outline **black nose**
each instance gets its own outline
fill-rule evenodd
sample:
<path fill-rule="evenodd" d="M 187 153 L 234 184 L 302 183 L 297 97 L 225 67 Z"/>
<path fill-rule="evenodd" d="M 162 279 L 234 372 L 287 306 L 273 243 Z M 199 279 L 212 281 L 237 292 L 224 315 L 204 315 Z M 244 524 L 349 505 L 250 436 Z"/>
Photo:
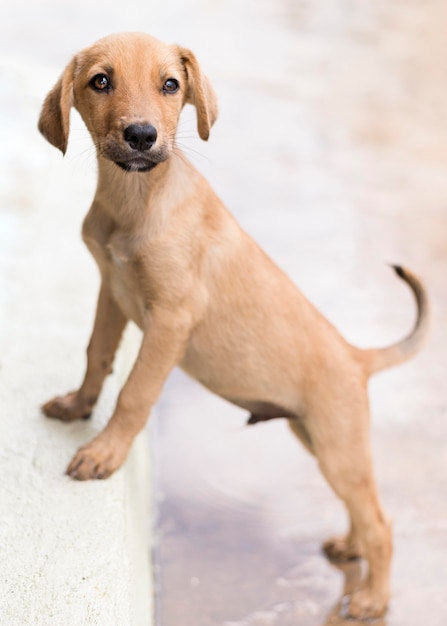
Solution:
<path fill-rule="evenodd" d="M 157 138 L 157 129 L 151 125 L 132 124 L 124 129 L 124 138 L 125 140 L 133 150 L 137 150 L 142 152 L 147 151 L 153 146 Z"/>

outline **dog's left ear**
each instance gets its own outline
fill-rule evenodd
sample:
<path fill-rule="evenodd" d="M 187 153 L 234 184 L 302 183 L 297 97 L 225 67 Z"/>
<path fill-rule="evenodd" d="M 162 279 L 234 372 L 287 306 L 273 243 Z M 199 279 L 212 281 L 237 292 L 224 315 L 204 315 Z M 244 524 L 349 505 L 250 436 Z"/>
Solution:
<path fill-rule="evenodd" d="M 217 119 L 218 112 L 217 97 L 207 77 L 204 75 L 194 54 L 188 49 L 179 47 L 178 50 L 187 75 L 186 102 L 193 104 L 197 112 L 198 132 L 201 139 L 207 140 L 209 136 L 211 127 Z"/>
<path fill-rule="evenodd" d="M 67 67 L 61 77 L 53 88 L 48 94 L 43 104 L 39 119 L 38 126 L 39 130 L 46 139 L 65 154 L 67 148 L 69 129 L 69 117 L 70 109 L 73 104 L 73 86 L 75 59 L 73 59 Z"/>

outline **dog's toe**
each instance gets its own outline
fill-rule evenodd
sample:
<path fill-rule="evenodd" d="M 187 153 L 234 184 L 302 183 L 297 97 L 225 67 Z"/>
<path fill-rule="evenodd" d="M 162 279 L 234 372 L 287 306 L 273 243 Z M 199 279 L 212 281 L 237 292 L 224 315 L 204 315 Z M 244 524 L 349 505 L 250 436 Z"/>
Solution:
<path fill-rule="evenodd" d="M 358 589 L 352 596 L 348 606 L 348 616 L 351 618 L 360 619 L 362 620 L 382 617 L 386 610 L 387 602 L 385 598 L 375 597 L 368 588 Z"/>
<path fill-rule="evenodd" d="M 72 478 L 78 480 L 103 479 L 107 478 L 117 469 L 121 466 L 125 459 L 127 451 L 121 445 L 113 444 L 100 436 L 78 450 L 67 469 L 66 473 Z"/>
<path fill-rule="evenodd" d="M 323 549 L 329 559 L 335 561 L 344 562 L 356 559 L 361 558 L 362 554 L 360 547 L 357 542 L 353 541 L 349 535 L 347 536 L 334 537 L 324 542 Z"/>
<path fill-rule="evenodd" d="M 79 396 L 77 392 L 72 392 L 62 396 L 58 396 L 44 404 L 42 408 L 43 413 L 48 417 L 58 419 L 62 421 L 72 421 L 80 419 L 87 419 L 91 414 L 94 402 L 84 402 L 80 401 Z"/>

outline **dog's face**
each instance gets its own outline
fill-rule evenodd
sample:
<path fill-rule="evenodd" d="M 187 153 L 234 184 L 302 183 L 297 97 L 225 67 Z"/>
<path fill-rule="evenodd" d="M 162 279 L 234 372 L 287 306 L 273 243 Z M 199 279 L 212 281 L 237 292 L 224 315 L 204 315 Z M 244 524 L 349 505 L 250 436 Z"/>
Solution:
<path fill-rule="evenodd" d="M 199 134 L 204 141 L 208 138 L 210 129 L 217 116 L 217 105 L 215 95 L 207 79 L 203 74 L 193 54 L 188 50 L 178 46 L 165 44 L 147 35 L 136 33 L 125 33 L 104 38 L 74 57 L 58 82 L 45 100 L 39 121 L 39 129 L 48 141 L 65 152 L 68 140 L 69 110 L 72 104 L 79 111 L 100 154 L 126 171 L 140 172 L 147 171 L 168 158 L 173 150 L 178 119 L 183 105 L 188 101 L 196 106 Z"/>

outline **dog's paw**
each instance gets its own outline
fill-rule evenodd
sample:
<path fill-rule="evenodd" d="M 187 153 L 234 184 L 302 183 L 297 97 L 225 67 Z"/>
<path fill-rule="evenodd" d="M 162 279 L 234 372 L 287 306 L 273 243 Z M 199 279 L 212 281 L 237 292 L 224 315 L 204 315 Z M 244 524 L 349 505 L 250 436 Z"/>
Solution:
<path fill-rule="evenodd" d="M 66 473 L 72 478 L 78 480 L 103 479 L 107 478 L 117 469 L 122 465 L 127 455 L 128 450 L 128 446 L 119 441 L 113 440 L 103 434 L 101 434 L 89 443 L 79 449 L 67 469 Z"/>
<path fill-rule="evenodd" d="M 335 561 L 344 562 L 360 558 L 362 557 L 362 552 L 359 544 L 349 535 L 345 536 L 341 536 L 332 538 L 324 542 L 323 549 L 329 559 Z"/>
<path fill-rule="evenodd" d="M 59 396 L 42 405 L 42 412 L 48 417 L 55 418 L 64 421 L 72 421 L 80 419 L 85 419 L 89 418 L 93 409 L 96 399 L 97 398 L 81 399 L 78 392 L 72 392 L 63 396 Z"/>
<path fill-rule="evenodd" d="M 361 620 L 376 618 L 382 617 L 386 611 L 387 605 L 387 596 L 383 595 L 381 596 L 375 595 L 367 588 L 363 588 L 354 592 L 349 602 L 347 611 L 348 617 Z"/>

